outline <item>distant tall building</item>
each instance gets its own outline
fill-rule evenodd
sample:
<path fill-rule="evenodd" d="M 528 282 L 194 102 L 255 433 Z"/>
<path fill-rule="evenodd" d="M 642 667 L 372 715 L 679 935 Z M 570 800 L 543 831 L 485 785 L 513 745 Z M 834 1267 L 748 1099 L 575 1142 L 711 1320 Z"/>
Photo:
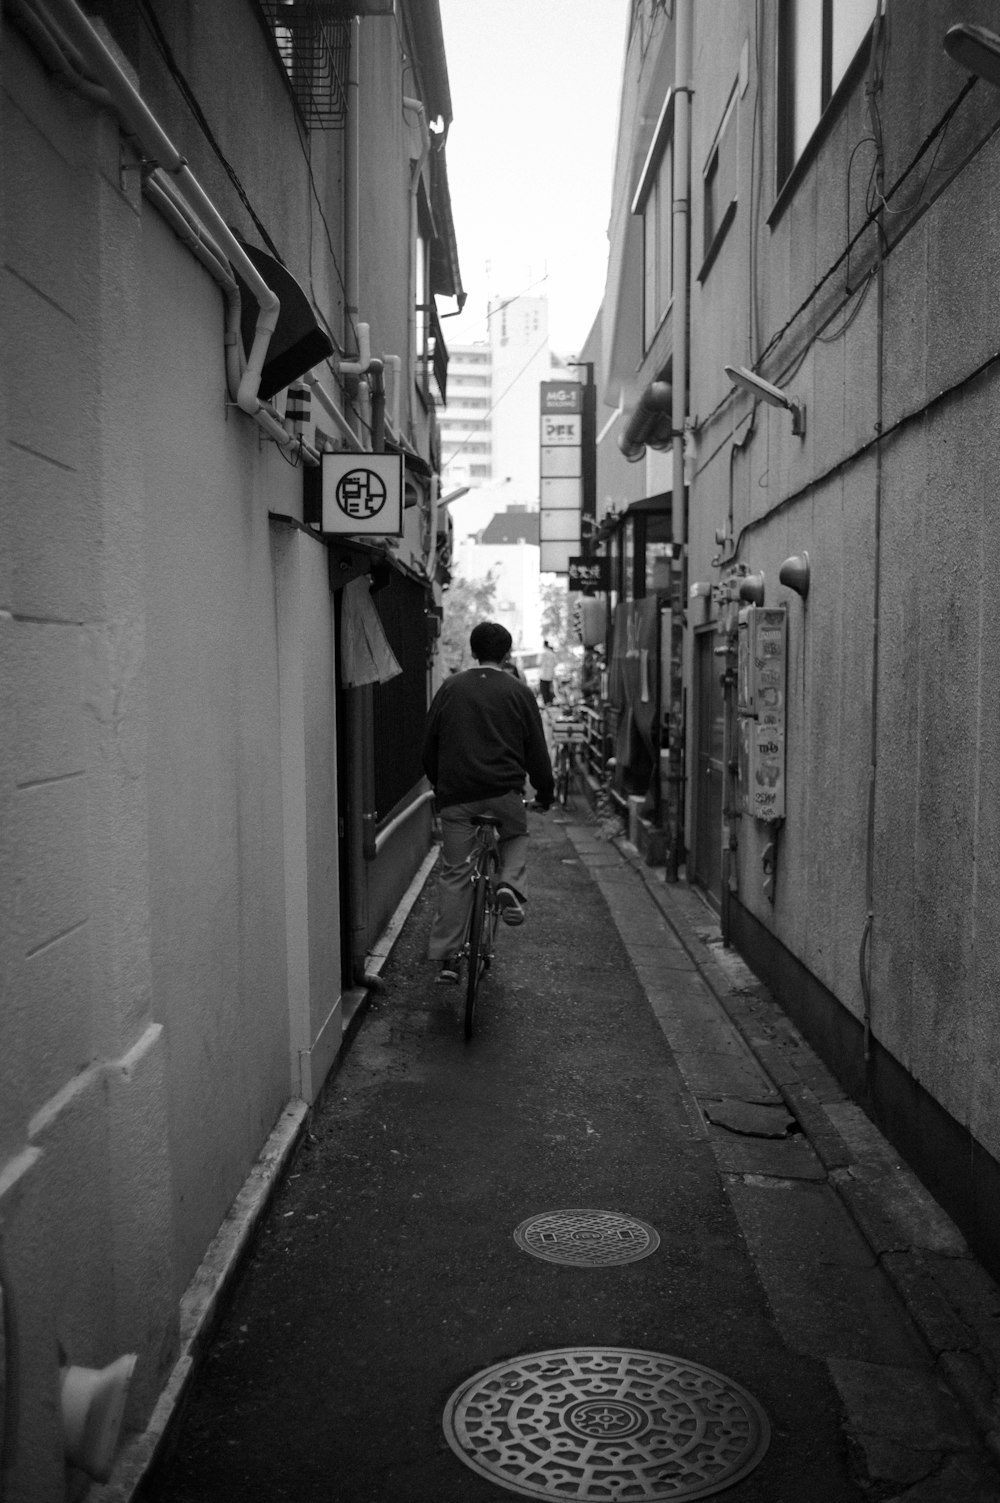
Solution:
<path fill-rule="evenodd" d="M 480 343 L 449 346 L 448 403 L 439 413 L 442 454 L 442 484 L 445 491 L 462 486 L 503 485 L 502 502 L 538 507 L 539 383 L 570 372 L 548 347 L 548 300 L 544 297 L 493 298 L 488 308 L 488 339 Z"/>
<path fill-rule="evenodd" d="M 443 489 L 449 490 L 462 485 L 478 486 L 493 479 L 492 356 L 489 345 L 483 344 L 449 346 L 448 403 L 438 413 L 442 455 Z"/>
<path fill-rule="evenodd" d="M 478 344 L 449 346 L 448 404 L 439 411 L 442 491 L 446 493 L 469 486 L 469 494 L 452 503 L 456 572 L 465 578 L 482 578 L 492 570 L 497 583 L 495 616 L 509 628 L 516 647 L 541 647 L 540 551 L 538 542 L 540 383 L 557 377 L 574 378 L 575 373 L 549 351 L 547 298 L 518 296 L 491 300 L 488 312 L 488 339 Z"/>

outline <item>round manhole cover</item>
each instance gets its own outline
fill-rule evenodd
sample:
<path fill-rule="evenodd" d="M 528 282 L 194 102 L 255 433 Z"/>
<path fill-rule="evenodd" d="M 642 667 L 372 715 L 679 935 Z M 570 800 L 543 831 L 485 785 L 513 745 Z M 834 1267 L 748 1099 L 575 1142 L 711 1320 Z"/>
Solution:
<path fill-rule="evenodd" d="M 664 1354 L 622 1348 L 563 1348 L 509 1359 L 475 1375 L 451 1395 L 443 1419 L 448 1444 L 468 1467 L 511 1492 L 536 1499 L 623 1500 L 663 1503 L 708 1497 L 732 1485 L 758 1465 L 769 1445 L 770 1429 L 766 1415 L 750 1394 L 731 1380 L 705 1366 Z"/>
<path fill-rule="evenodd" d="M 659 1246 L 659 1234 L 649 1225 L 633 1217 L 605 1211 L 572 1209 L 553 1211 L 530 1218 L 520 1224 L 514 1232 L 515 1241 L 523 1250 L 539 1258 L 556 1263 L 592 1267 L 600 1267 L 630 1263 L 648 1256 Z"/>

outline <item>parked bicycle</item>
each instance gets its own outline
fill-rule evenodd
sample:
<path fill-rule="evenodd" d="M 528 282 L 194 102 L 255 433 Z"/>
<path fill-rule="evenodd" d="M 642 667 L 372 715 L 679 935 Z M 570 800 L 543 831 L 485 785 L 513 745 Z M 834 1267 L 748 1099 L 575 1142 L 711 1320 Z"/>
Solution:
<path fill-rule="evenodd" d="M 568 802 L 569 794 L 575 783 L 578 749 L 584 745 L 586 738 L 586 730 L 583 720 L 577 715 L 575 706 L 563 707 L 550 720 L 554 752 L 555 797 L 558 804 L 565 809 Z"/>

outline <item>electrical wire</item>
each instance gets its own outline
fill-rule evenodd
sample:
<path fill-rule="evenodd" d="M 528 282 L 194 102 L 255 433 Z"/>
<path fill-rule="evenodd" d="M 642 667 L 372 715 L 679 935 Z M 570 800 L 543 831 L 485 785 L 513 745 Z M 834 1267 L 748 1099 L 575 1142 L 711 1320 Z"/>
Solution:
<path fill-rule="evenodd" d="M 845 261 L 868 229 L 877 224 L 877 213 L 871 213 L 850 240 L 845 248 L 795 311 L 769 340 L 753 368 L 757 369 L 801 315 L 815 300 L 821 290 Z M 886 256 L 892 252 L 954 179 L 1000 130 L 1000 117 L 990 130 L 953 165 L 949 177 L 937 187 L 929 200 L 917 206 L 911 219 L 892 240 L 883 242 L 882 255 Z M 976 77 L 970 77 L 948 108 L 920 145 L 908 165 L 882 200 L 886 208 L 940 134 L 946 130 L 964 99 L 977 82 Z M 730 389 L 694 428 L 696 434 L 705 430 L 732 399 L 734 393 Z M 819 329 L 823 330 L 860 289 L 851 289 Z M 806 351 L 818 336 L 815 332 L 805 346 Z"/>
<path fill-rule="evenodd" d="M 877 223 L 877 213 L 870 212 L 861 226 L 835 261 L 781 328 L 772 336 L 761 355 L 761 361 L 771 352 L 801 315 L 815 300 L 821 290 L 849 256 L 851 250 L 871 226 Z M 884 197 L 885 205 L 895 196 L 939 135 L 947 126 L 977 80 L 971 77 L 920 145 L 910 162 Z M 999 121 L 994 130 L 1000 127 Z"/>
<path fill-rule="evenodd" d="M 284 266 L 284 261 L 265 227 L 257 214 L 235 169 L 227 158 L 213 132 L 197 98 L 178 64 L 149 0 L 138 0 L 139 10 L 152 38 L 179 90 L 201 129 L 208 143 L 226 172 L 240 199 L 272 254 Z"/>
<path fill-rule="evenodd" d="M 754 100 L 751 121 L 751 141 L 749 203 L 749 245 L 748 264 L 749 278 L 748 345 L 751 366 L 755 363 L 760 318 L 759 303 L 757 243 L 758 235 L 757 215 L 759 206 L 760 183 L 755 184 L 758 135 L 763 129 L 762 112 L 760 108 L 761 84 L 761 56 L 762 0 L 755 0 L 754 36 L 755 82 Z"/>
<path fill-rule="evenodd" d="M 285 261 L 255 209 L 235 169 L 225 155 L 192 88 L 177 61 L 150 1 L 138 0 L 140 13 L 173 79 L 214 153 L 222 165 L 268 249 L 283 266 Z M 293 112 L 298 144 L 305 163 L 310 185 L 310 222 L 314 200 L 323 225 L 330 256 L 346 305 L 347 301 L 346 286 L 314 175 L 310 155 L 302 139 L 303 127 L 297 113 Z M 343 353 L 341 341 L 332 328 L 316 296 L 312 273 L 312 236 L 310 223 L 309 252 L 311 301 L 315 312 L 333 341 L 338 353 Z M 353 319 L 348 315 L 356 344 L 357 329 Z"/>
<path fill-rule="evenodd" d="M 502 392 L 481 417 L 476 419 L 476 423 L 484 423 L 493 413 L 502 401 L 511 391 L 534 360 L 547 345 L 547 335 L 532 352 Z M 481 429 L 470 433 L 441 466 L 442 473 L 472 440 L 480 435 Z"/>

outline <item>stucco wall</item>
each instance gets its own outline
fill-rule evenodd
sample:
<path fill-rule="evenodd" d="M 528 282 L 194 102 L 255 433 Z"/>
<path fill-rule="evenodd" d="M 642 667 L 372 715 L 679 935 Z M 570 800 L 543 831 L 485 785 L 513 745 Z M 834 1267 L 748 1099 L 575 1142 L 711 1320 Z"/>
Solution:
<path fill-rule="evenodd" d="M 279 661 L 284 860 L 284 890 L 292 1092 L 312 1102 L 342 1041 L 337 782 L 334 604 L 329 585 L 327 551 L 318 538 L 289 523 L 273 520 L 271 530 Z"/>
<path fill-rule="evenodd" d="M 220 290 L 149 207 L 143 215 L 143 342 L 149 358 L 143 396 L 156 420 L 145 422 L 144 466 L 149 714 L 150 873 L 154 1010 L 170 1038 L 170 1140 L 178 1242 L 178 1293 L 184 1286 L 288 1096 L 281 780 L 276 629 L 267 509 L 289 510 L 302 480 L 238 413 L 225 420 Z"/>
<path fill-rule="evenodd" d="M 6 483 L 2 488 L 3 755 L 3 1047 L 0 1051 L 0 1268 L 5 1306 L 19 1340 L 4 1351 L 4 1375 L 17 1402 L 18 1434 L 6 1490 L 11 1499 L 62 1497 L 65 1480 L 57 1397 L 59 1360 L 98 1367 L 128 1349 L 146 1354 L 132 1391 L 131 1413 L 146 1412 L 176 1351 L 177 1324 L 172 1272 L 164 1037 L 152 1007 L 145 750 L 148 736 L 140 427 L 142 347 L 137 312 L 139 221 L 135 193 L 120 188 L 118 128 L 50 83 L 15 32 L 4 29 L 3 178 L 5 182 L 3 310 Z"/>

